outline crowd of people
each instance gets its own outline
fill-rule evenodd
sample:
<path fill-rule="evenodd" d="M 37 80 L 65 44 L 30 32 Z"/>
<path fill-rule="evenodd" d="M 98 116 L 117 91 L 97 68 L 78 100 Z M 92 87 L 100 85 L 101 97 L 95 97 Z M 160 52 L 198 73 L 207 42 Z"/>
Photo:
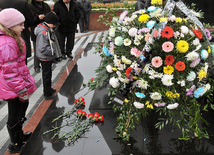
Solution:
<path fill-rule="evenodd" d="M 52 63 L 68 58 L 73 59 L 72 51 L 74 46 L 75 36 L 78 23 L 80 28 L 80 33 L 87 33 L 89 24 L 89 14 L 92 7 L 90 3 L 86 0 L 77 1 L 73 0 L 59 0 L 55 3 L 51 0 L 47 2 L 40 0 L 31 0 L 29 3 L 25 0 L 0 0 L 0 98 L 8 102 L 8 113 L 7 128 L 10 138 L 10 143 L 7 150 L 11 153 L 19 153 L 32 133 L 30 132 L 23 132 L 22 127 L 24 122 L 27 118 L 25 116 L 29 101 L 29 95 L 33 93 L 36 89 L 35 82 L 29 71 L 27 64 L 27 58 L 32 56 L 31 40 L 33 44 L 34 58 L 34 69 L 36 73 L 42 72 L 43 90 L 44 96 L 46 100 L 54 99 L 56 90 L 51 87 L 52 69 Z"/>

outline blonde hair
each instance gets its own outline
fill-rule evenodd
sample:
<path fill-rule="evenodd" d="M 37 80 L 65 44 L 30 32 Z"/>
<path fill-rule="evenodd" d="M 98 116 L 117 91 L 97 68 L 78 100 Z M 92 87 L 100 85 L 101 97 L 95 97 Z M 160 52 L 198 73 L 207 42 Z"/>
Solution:
<path fill-rule="evenodd" d="M 20 36 L 18 36 L 15 32 L 10 29 L 5 27 L 1 24 L 0 25 L 0 31 L 1 29 L 4 33 L 5 32 L 6 35 L 10 36 L 15 39 L 16 42 L 18 46 L 19 50 L 19 51 L 22 55 L 24 52 L 24 48 L 23 41 Z"/>

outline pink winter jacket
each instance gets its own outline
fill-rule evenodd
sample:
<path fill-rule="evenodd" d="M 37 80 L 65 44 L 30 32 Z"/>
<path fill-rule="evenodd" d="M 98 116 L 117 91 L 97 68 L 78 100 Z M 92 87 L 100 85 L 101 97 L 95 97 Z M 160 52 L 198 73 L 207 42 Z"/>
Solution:
<path fill-rule="evenodd" d="M 0 29 L 0 98 L 3 99 L 12 99 L 18 97 L 18 92 L 26 88 L 29 95 L 33 93 L 36 89 L 36 87 L 34 83 L 35 82 L 33 78 L 30 74 L 29 70 L 25 63 L 26 53 L 26 49 L 24 53 L 25 54 L 19 53 L 19 49 L 15 39 L 7 35 L 2 31 Z"/>

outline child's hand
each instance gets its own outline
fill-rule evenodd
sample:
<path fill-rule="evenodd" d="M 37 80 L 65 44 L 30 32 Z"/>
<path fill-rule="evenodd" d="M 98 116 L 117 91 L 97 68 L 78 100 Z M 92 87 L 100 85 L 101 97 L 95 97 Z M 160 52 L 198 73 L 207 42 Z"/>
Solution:
<path fill-rule="evenodd" d="M 19 100 L 22 102 L 24 102 L 29 99 L 29 95 L 27 91 L 23 91 L 25 92 L 19 93 Z"/>

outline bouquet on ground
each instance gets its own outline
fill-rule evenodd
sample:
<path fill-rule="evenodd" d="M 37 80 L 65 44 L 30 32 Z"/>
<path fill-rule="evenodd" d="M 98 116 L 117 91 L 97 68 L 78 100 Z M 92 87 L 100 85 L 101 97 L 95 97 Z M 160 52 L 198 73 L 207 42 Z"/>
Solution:
<path fill-rule="evenodd" d="M 169 123 L 176 125 L 181 129 L 182 133 L 180 139 L 187 139 L 195 137 L 208 137 L 206 130 L 199 127 L 199 122 L 206 122 L 200 114 L 201 110 L 207 110 L 207 104 L 203 104 L 202 98 L 209 90 L 211 86 L 207 81 L 207 77 L 209 65 L 207 60 L 211 54 L 211 48 L 206 41 L 205 36 L 195 23 L 178 10 L 175 10 L 173 15 L 168 16 L 167 14 L 162 15 L 162 9 L 151 5 L 147 10 L 141 10 L 133 12 L 124 11 L 119 18 L 113 18 L 110 24 L 109 32 L 106 38 L 109 41 L 102 45 L 102 53 L 99 55 L 103 58 L 100 66 L 97 70 L 97 78 L 93 78 L 97 85 L 95 86 L 101 86 L 107 80 L 111 86 L 109 90 L 109 95 L 113 96 L 122 92 L 126 98 L 121 106 L 113 106 L 114 111 L 119 111 L 117 131 L 123 140 L 127 140 L 138 122 L 139 123 L 141 118 L 146 116 L 153 111 L 159 113 L 159 121 L 155 126 L 160 129 Z M 166 23 L 164 29 L 159 27 L 162 22 Z M 149 43 L 149 48 L 143 51 L 146 43 Z M 211 39 L 210 32 L 206 29 L 207 36 Z M 196 12 L 192 11 L 196 15 L 201 15 Z M 111 101 L 115 98 L 112 96 Z"/>

